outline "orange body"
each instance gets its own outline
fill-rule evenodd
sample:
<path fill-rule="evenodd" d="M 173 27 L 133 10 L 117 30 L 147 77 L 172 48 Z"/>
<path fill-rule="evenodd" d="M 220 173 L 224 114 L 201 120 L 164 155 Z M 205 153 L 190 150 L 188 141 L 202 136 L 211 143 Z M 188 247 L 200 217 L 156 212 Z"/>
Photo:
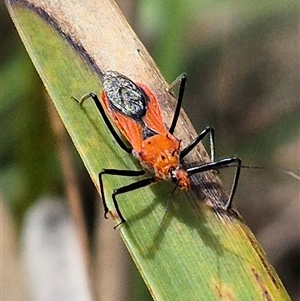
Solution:
<path fill-rule="evenodd" d="M 175 176 L 177 186 L 186 191 L 190 186 L 190 180 L 185 170 L 181 166 L 179 157 L 180 149 L 180 141 L 167 130 L 163 122 L 161 110 L 157 100 L 150 90 L 146 86 L 136 83 L 136 86 L 143 91 L 148 98 L 146 113 L 142 118 L 143 124 L 111 108 L 104 90 L 102 90 L 101 98 L 106 112 L 117 126 L 119 130 L 132 146 L 133 150 L 133 155 L 138 158 L 144 168 L 154 173 L 157 180 L 167 180 L 171 179 L 171 175 Z M 153 134 L 146 138 L 142 136 L 145 128 Z"/>

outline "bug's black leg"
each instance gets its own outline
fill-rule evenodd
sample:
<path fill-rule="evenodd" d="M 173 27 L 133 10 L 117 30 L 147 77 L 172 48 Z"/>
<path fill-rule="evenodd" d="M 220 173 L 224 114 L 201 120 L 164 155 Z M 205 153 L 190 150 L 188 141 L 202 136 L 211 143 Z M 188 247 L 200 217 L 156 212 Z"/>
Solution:
<path fill-rule="evenodd" d="M 185 73 L 183 73 L 168 87 L 168 91 L 170 91 L 176 84 L 180 83 L 178 96 L 177 103 L 174 113 L 173 119 L 170 127 L 169 130 L 169 131 L 172 135 L 174 131 L 177 123 L 180 112 L 180 111 L 182 104 L 185 87 L 187 77 Z"/>
<path fill-rule="evenodd" d="M 155 177 L 151 177 L 149 178 L 143 179 L 137 182 L 115 189 L 112 195 L 114 205 L 119 216 L 121 220 L 122 221 L 113 228 L 115 228 L 122 224 L 126 222 L 126 221 L 121 212 L 120 211 L 116 197 L 117 195 L 132 191 L 143 187 L 147 186 L 156 181 Z"/>
<path fill-rule="evenodd" d="M 104 189 L 103 180 L 102 178 L 104 174 L 110 175 L 123 176 L 140 176 L 145 174 L 146 172 L 143 170 L 137 170 L 139 171 L 133 170 L 125 170 L 107 169 L 103 169 L 99 174 L 98 176 L 99 180 L 100 191 L 103 203 L 104 211 L 104 216 L 107 220 L 107 215 L 109 211 L 105 199 Z"/>
<path fill-rule="evenodd" d="M 210 137 L 210 149 L 211 155 L 210 153 L 211 159 L 211 161 L 214 162 L 215 151 L 215 147 L 214 128 L 211 126 L 209 126 L 204 129 L 204 130 L 200 132 L 194 140 L 181 151 L 180 155 L 180 159 L 183 159 L 190 151 L 194 149 L 201 140 L 209 133 Z"/>
<path fill-rule="evenodd" d="M 189 176 L 191 176 L 197 173 L 198 173 L 214 169 L 224 168 L 226 167 L 235 166 L 236 170 L 233 182 L 228 200 L 224 207 L 226 211 L 231 209 L 232 205 L 233 198 L 235 194 L 238 183 L 239 178 L 242 165 L 241 159 L 240 159 L 236 157 L 229 157 L 231 158 L 226 158 L 213 162 L 212 162 L 198 166 L 191 167 L 187 169 L 187 172 Z"/>
<path fill-rule="evenodd" d="M 132 148 L 125 145 L 125 144 L 116 131 L 112 125 L 109 119 L 106 114 L 104 109 L 98 97 L 95 93 L 92 92 L 86 95 L 79 101 L 73 97 L 72 98 L 81 106 L 83 105 L 84 101 L 90 98 L 92 98 L 92 99 L 96 105 L 98 110 L 100 113 L 106 125 L 114 138 L 121 148 L 126 152 L 130 154 L 132 153 Z"/>
<path fill-rule="evenodd" d="M 232 185 L 230 194 L 227 202 L 224 208 L 227 212 L 229 210 L 232 208 L 232 204 L 235 193 L 237 188 L 239 177 L 240 177 L 241 167 L 242 162 L 241 159 L 234 157 L 236 159 L 235 162 L 237 163 L 236 168 L 236 170 L 234 178 Z"/>

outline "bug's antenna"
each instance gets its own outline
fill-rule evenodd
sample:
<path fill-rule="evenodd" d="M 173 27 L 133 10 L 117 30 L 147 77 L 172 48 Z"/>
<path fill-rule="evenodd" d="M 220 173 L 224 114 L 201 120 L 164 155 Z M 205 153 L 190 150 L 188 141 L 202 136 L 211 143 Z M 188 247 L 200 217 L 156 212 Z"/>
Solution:
<path fill-rule="evenodd" d="M 299 181 L 300 181 L 300 176 L 294 172 L 290 170 L 283 168 L 275 166 L 255 166 L 241 165 L 241 168 L 252 169 L 270 170 L 277 170 L 282 172 L 288 175 L 289 175 Z M 232 165 L 228 165 L 228 167 L 230 166 L 234 166 Z"/>

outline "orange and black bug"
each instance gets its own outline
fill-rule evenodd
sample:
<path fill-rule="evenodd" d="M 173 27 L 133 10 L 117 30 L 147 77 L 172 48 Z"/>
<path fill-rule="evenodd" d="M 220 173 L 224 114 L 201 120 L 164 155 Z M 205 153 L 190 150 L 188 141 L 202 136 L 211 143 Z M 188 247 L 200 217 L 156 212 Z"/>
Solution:
<path fill-rule="evenodd" d="M 177 104 L 171 125 L 168 130 L 163 122 L 161 109 L 156 98 L 150 90 L 144 85 L 135 83 L 125 76 L 115 71 L 107 71 L 103 76 L 103 88 L 100 101 L 95 93 L 91 93 L 83 97 L 79 103 L 82 105 L 85 100 L 89 98 L 93 99 L 103 119 L 115 140 L 124 151 L 132 155 L 139 160 L 143 168 L 142 170 L 131 170 L 103 169 L 99 174 L 99 184 L 106 218 L 109 211 L 105 199 L 103 180 L 103 175 L 131 176 L 138 176 L 145 175 L 147 171 L 154 175 L 123 187 L 114 190 L 112 196 L 115 208 L 121 220 L 120 224 L 125 223 L 126 221 L 119 208 L 116 196 L 148 185 L 161 180 L 171 180 L 178 187 L 182 190 L 188 190 L 190 187 L 190 177 L 195 174 L 206 171 L 226 167 L 232 164 L 236 164 L 236 170 L 230 194 L 224 209 L 227 210 L 231 208 L 232 202 L 238 182 L 241 166 L 241 160 L 236 157 L 229 157 L 214 161 L 214 129 L 210 126 L 201 131 L 191 143 L 181 150 L 181 141 L 173 135 L 179 115 L 182 103 L 186 80 L 186 75 L 182 74 L 171 86 L 178 82 L 180 82 Z M 210 135 L 211 151 L 211 162 L 196 166 L 185 168 L 182 164 L 182 159 L 208 134 Z M 118 129 L 131 145 L 131 147 L 126 146 L 113 126 L 111 121 L 115 124 Z"/>

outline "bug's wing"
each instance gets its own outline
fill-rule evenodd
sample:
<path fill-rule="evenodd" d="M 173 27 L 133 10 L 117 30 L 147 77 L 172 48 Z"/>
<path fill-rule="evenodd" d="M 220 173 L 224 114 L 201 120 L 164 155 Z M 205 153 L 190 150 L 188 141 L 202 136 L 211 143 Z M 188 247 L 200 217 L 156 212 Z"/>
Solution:
<path fill-rule="evenodd" d="M 118 129 L 131 145 L 135 151 L 139 151 L 141 147 L 143 137 L 142 132 L 142 128 L 140 124 L 131 118 L 116 111 L 117 110 L 112 110 L 109 106 L 109 102 L 106 96 L 104 91 L 102 91 L 101 95 L 101 99 L 104 106 L 105 110 L 109 116 L 115 124 Z"/>
<path fill-rule="evenodd" d="M 161 109 L 157 100 L 157 99 L 147 86 L 141 84 L 137 84 L 138 87 L 143 90 L 146 95 L 148 96 L 149 100 L 147 103 L 147 108 L 145 116 L 144 115 L 143 120 L 147 126 L 148 127 L 157 133 L 163 135 L 168 133 L 168 131 L 165 126 L 163 121 Z"/>

